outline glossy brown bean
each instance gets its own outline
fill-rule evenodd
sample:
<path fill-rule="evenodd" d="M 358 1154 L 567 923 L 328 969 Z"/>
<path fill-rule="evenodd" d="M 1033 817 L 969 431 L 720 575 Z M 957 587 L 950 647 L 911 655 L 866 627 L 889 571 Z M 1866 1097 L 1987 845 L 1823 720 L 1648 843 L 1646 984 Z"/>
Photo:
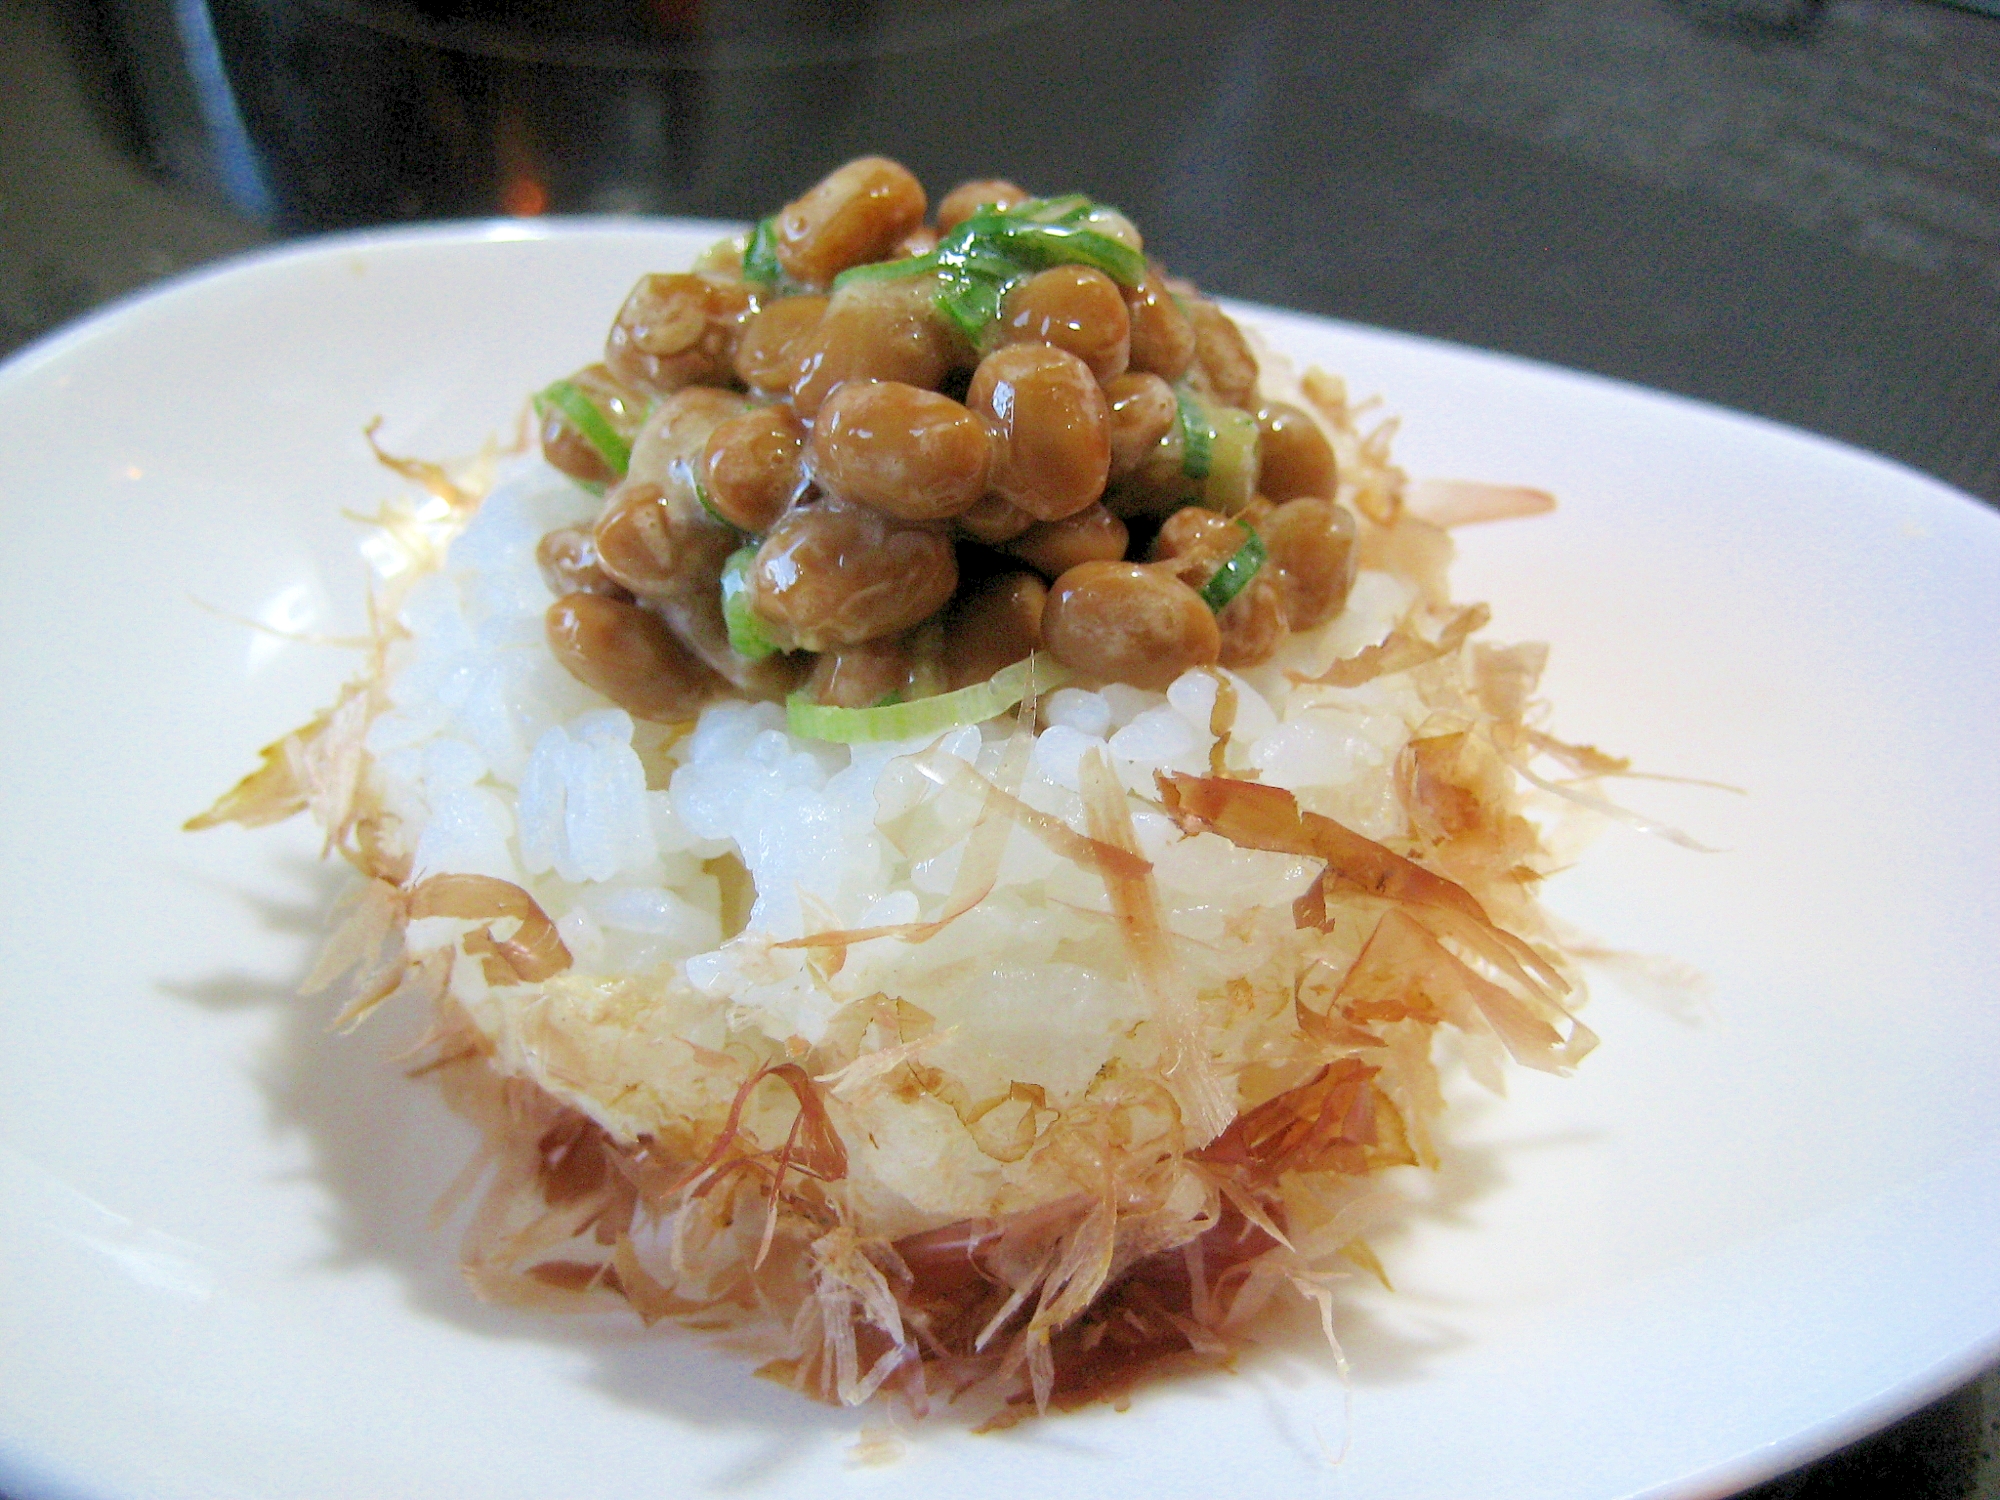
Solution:
<path fill-rule="evenodd" d="M 1014 539 L 1036 524 L 1035 518 L 1009 501 L 989 491 L 967 511 L 955 519 L 955 525 L 963 535 L 989 546 L 997 546 Z"/>
<path fill-rule="evenodd" d="M 746 385 L 763 394 L 783 394 L 791 391 L 808 339 L 824 314 L 829 300 L 824 296 L 804 295 L 782 298 L 764 305 L 747 320 L 733 356 L 733 370 Z"/>
<path fill-rule="evenodd" d="M 631 472 L 610 494 L 594 531 L 601 563 L 614 578 L 632 588 L 703 661 L 751 697 L 782 696 L 796 676 L 794 664 L 781 655 L 751 662 L 730 649 L 720 601 L 719 577 L 729 555 L 743 543 L 739 531 L 710 515 L 699 500 L 695 476 L 715 427 L 749 409 L 747 400 L 733 392 L 693 386 L 666 398 L 655 408 L 633 449 Z"/>
<path fill-rule="evenodd" d="M 744 281 L 743 262 L 751 238 L 747 232 L 732 237 L 716 240 L 693 258 L 687 269 L 695 273 L 727 280 Z"/>
<path fill-rule="evenodd" d="M 1177 456 L 1173 466 L 1149 463 L 1133 474 L 1113 485 L 1107 492 L 1104 503 L 1115 514 L 1130 521 L 1163 519 L 1182 507 L 1198 499 L 1198 490 L 1180 473 Z"/>
<path fill-rule="evenodd" d="M 1278 587 L 1267 565 L 1216 615 L 1220 643 L 1219 664 L 1234 669 L 1247 669 L 1269 660 L 1289 631 Z"/>
<path fill-rule="evenodd" d="M 660 618 L 636 603 L 592 593 L 574 593 L 557 600 L 546 613 L 545 632 L 554 656 L 572 675 L 639 719 L 674 722 L 694 717 L 703 706 L 726 689 L 727 684 L 692 654 Z"/>
<path fill-rule="evenodd" d="M 708 667 L 729 681 L 741 695 L 753 699 L 780 700 L 797 685 L 809 661 L 800 655 L 777 652 L 754 661 L 739 654 L 730 646 L 727 623 L 722 610 L 719 563 L 715 572 L 666 597 L 645 602 L 667 622 L 677 637 Z"/>
<path fill-rule="evenodd" d="M 1269 499 L 1261 494 L 1253 494 L 1248 502 L 1240 509 L 1231 512 L 1231 518 L 1253 528 L 1262 534 L 1265 523 L 1277 508 Z"/>
<path fill-rule="evenodd" d="M 699 511 L 693 491 L 696 470 L 710 436 L 719 425 L 752 409 L 749 400 L 730 390 L 704 386 L 685 388 L 656 404 L 632 445 L 627 478 L 675 490 L 676 498 Z"/>
<path fill-rule="evenodd" d="M 1215 617 L 1196 591 L 1168 573 L 1130 562 L 1089 562 L 1062 575 L 1052 587 L 1042 618 L 1043 639 L 1053 655 L 1070 668 L 1098 679 L 1121 681 L 1143 688 L 1163 689 L 1188 668 L 1217 663 L 1221 641 Z"/>
<path fill-rule="evenodd" d="M 1188 505 L 1175 512 L 1164 522 L 1148 553 L 1153 560 L 1171 565 L 1176 576 L 1190 587 L 1200 591 L 1245 544 L 1250 535 L 1242 518 L 1227 518 L 1199 506 Z M 1244 669 L 1269 659 L 1288 631 L 1276 570 L 1267 561 L 1217 614 L 1221 665 Z"/>
<path fill-rule="evenodd" d="M 809 286 L 825 286 L 842 270 L 889 257 L 902 240 L 923 223 L 927 204 L 920 182 L 900 164 L 883 157 L 863 157 L 842 165 L 777 214 L 775 252 L 780 265 L 793 280 Z"/>
<path fill-rule="evenodd" d="M 677 580 L 674 527 L 664 492 L 656 484 L 627 482 L 613 489 L 593 529 L 593 546 L 601 570 L 617 584 L 640 596 L 656 595 L 672 588 Z"/>
<path fill-rule="evenodd" d="M 909 632 L 819 653 L 803 688 L 812 701 L 825 705 L 852 708 L 875 706 L 894 694 L 907 697 L 918 665 Z"/>
<path fill-rule="evenodd" d="M 683 273 L 643 276 L 622 305 L 607 340 L 604 363 L 615 378 L 644 392 L 660 396 L 693 384 L 725 384 L 733 377 L 732 358 L 744 325 L 754 305 L 752 289 L 746 283 Z"/>
<path fill-rule="evenodd" d="M 1030 196 L 1025 190 L 1004 179 L 975 179 L 958 184 L 938 202 L 935 218 L 939 234 L 948 233 L 982 208 L 1008 208 L 1026 201 Z"/>
<path fill-rule="evenodd" d="M 939 393 L 896 381 L 848 381 L 837 388 L 819 409 L 806 455 L 811 476 L 827 492 L 906 521 L 945 520 L 968 511 L 985 492 L 993 444 L 985 424 L 963 405 Z"/>
<path fill-rule="evenodd" d="M 1135 467 L 1115 480 L 1105 498 L 1106 506 L 1122 517 L 1166 518 L 1184 505 L 1201 503 L 1206 481 L 1191 478 L 1184 470 L 1185 440 L 1177 401 L 1175 414 L 1158 442 L 1141 456 Z"/>
<path fill-rule="evenodd" d="M 1333 497 L 1338 485 L 1337 459 L 1330 441 L 1314 419 L 1301 408 L 1273 401 L 1255 412 L 1260 434 L 1258 492 L 1278 504 L 1304 496 Z"/>
<path fill-rule="evenodd" d="M 800 341 L 800 359 L 791 390 L 791 404 L 803 419 L 812 420 L 826 397 L 846 380 L 883 380 L 934 390 L 961 356 L 962 343 L 936 311 L 936 277 L 916 276 L 849 284 L 833 294 L 822 320 Z"/>
<path fill-rule="evenodd" d="M 753 534 L 765 533 L 804 487 L 803 456 L 806 431 L 789 409 L 781 405 L 751 409 L 721 423 L 710 433 L 704 448 L 700 472 L 704 495 L 711 510 L 736 529 Z"/>
<path fill-rule="evenodd" d="M 1101 504 L 1094 504 L 1062 520 L 1035 524 L 1003 549 L 1023 561 L 1048 578 L 1055 578 L 1082 562 L 1123 560 L 1129 543 L 1129 532 L 1124 522 L 1112 514 Z"/>
<path fill-rule="evenodd" d="M 572 593 L 590 593 L 630 599 L 630 592 L 604 572 L 597 558 L 594 534 L 591 527 L 578 525 L 552 529 L 541 538 L 536 553 L 539 572 L 551 594 L 559 598 Z"/>
<path fill-rule="evenodd" d="M 1246 535 L 1242 527 L 1231 519 L 1197 505 L 1184 505 L 1164 520 L 1148 551 L 1149 561 L 1173 563 L 1176 574 L 1197 590 L 1244 545 Z"/>
<path fill-rule="evenodd" d="M 1196 340 L 1193 327 L 1158 271 L 1151 270 L 1139 287 L 1126 289 L 1124 294 L 1130 321 L 1130 369 L 1155 374 L 1172 383 L 1186 373 L 1195 356 Z"/>
<path fill-rule="evenodd" d="M 586 484 L 610 484 L 620 476 L 594 443 L 584 436 L 560 407 L 552 403 L 542 406 L 538 434 L 544 458 L 553 468 Z M 613 431 L 629 444 L 643 423 L 647 403 L 645 398 L 622 383 L 600 362 L 577 371 L 566 378 L 600 414 Z"/>
<path fill-rule="evenodd" d="M 1310 629 L 1337 615 L 1344 606 L 1356 570 L 1356 526 L 1351 513 L 1333 501 L 1304 496 L 1279 506 L 1258 526 L 1267 550 L 1268 566 L 1288 624 L 1292 630 Z"/>
<path fill-rule="evenodd" d="M 942 531 L 899 523 L 870 508 L 831 497 L 792 509 L 777 522 L 760 546 L 750 570 L 752 607 L 784 644 L 816 652 L 845 647 L 908 630 L 939 610 L 950 599 L 958 580 L 952 543 Z"/>
<path fill-rule="evenodd" d="M 1256 405 L 1258 366 L 1247 339 L 1235 322 L 1215 302 L 1190 296 L 1181 304 L 1195 335 L 1195 353 L 1189 379 L 1198 391 L 1224 405 L 1250 409 Z"/>
<path fill-rule="evenodd" d="M 1104 492 L 1110 460 L 1108 411 L 1102 389 L 1085 365 L 1073 355 L 1045 344 L 1022 344 L 999 348 L 980 362 L 967 392 L 967 405 L 989 419 L 996 438 L 990 488 L 1040 521 L 1061 519 L 1096 501 Z"/>
<path fill-rule="evenodd" d="M 1044 343 L 1065 350 L 1083 361 L 1098 381 L 1107 382 L 1125 371 L 1130 353 L 1130 319 L 1120 287 L 1101 271 L 1088 267 L 1067 265 L 1052 267 L 1026 278 L 1009 291 L 1003 304 L 997 331 L 1001 343 Z"/>
<path fill-rule="evenodd" d="M 775 655 L 752 661 L 738 654 L 730 645 L 721 603 L 720 577 L 729 556 L 743 544 L 743 533 L 709 515 L 693 497 L 692 483 L 676 482 L 671 494 L 653 482 L 629 480 L 612 491 L 592 534 L 604 572 L 639 596 L 646 608 L 659 616 L 698 658 L 752 698 L 781 697 L 795 682 L 799 666 L 788 657 Z"/>
<path fill-rule="evenodd" d="M 666 398 L 654 409 L 633 446 L 628 477 L 610 492 L 594 529 L 600 565 L 617 583 L 653 601 L 712 586 L 728 553 L 739 543 L 734 531 L 707 514 L 696 493 L 697 471 L 709 437 L 720 424 L 746 411 L 749 403 L 735 393 L 707 387 L 688 387 Z"/>
<path fill-rule="evenodd" d="M 1040 578 L 1023 571 L 992 576 L 959 596 L 947 617 L 944 634 L 946 684 L 953 689 L 983 681 L 1042 647 L 1041 622 L 1049 590 Z"/>
<path fill-rule="evenodd" d="M 1171 386 L 1158 375 L 1130 370 L 1105 383 L 1111 453 L 1110 474 L 1115 480 L 1136 471 L 1174 428 L 1178 417 L 1178 404 Z"/>

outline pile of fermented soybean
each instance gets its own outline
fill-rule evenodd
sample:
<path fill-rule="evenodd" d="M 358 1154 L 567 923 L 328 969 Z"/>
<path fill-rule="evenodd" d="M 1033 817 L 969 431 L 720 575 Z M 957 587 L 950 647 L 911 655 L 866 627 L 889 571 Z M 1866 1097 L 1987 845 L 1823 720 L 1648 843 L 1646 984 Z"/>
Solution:
<path fill-rule="evenodd" d="M 1227 1355 L 1274 1294 L 1307 1296 L 1330 1318 L 1333 1280 L 1373 1261 L 1365 1240 L 1388 1168 L 1433 1165 L 1441 1066 L 1567 1068 L 1592 1044 L 1533 896 L 1550 861 L 1519 803 L 1517 772 L 1535 754 L 1605 768 L 1535 727 L 1541 648 L 1479 644 L 1485 610 L 1449 601 L 1447 533 L 1413 513 L 1383 425 L 1364 431 L 1338 379 L 1291 374 L 1190 286 L 1167 278 L 1123 216 L 1080 197 L 1037 199 L 1000 180 L 964 184 L 936 206 L 900 165 L 854 161 L 687 272 L 645 276 L 617 313 L 603 359 L 536 396 L 542 450 L 477 474 L 396 460 L 428 492 L 385 510 L 373 549 L 384 565 L 370 669 L 201 820 L 262 823 L 308 807 L 363 875 L 313 985 L 344 984 L 350 1024 L 385 1002 L 436 1007 L 423 1069 L 485 1133 L 463 1259 L 480 1294 L 535 1305 L 625 1304 L 760 1344 L 770 1372 L 828 1400 L 961 1398 L 995 1422 L 1126 1390 L 1142 1376 Z"/>

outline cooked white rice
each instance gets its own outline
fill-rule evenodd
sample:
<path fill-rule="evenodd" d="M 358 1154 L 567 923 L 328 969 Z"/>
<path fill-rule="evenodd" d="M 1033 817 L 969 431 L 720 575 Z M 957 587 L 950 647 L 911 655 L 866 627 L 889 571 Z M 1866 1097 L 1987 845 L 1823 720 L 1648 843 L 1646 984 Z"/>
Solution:
<path fill-rule="evenodd" d="M 628 1141 L 707 1107 L 718 1085 L 688 1049 L 753 1034 L 795 1054 L 820 1041 L 840 1007 L 878 994 L 928 1012 L 944 1036 L 924 1056 L 977 1098 L 1035 1084 L 1055 1110 L 1073 1104 L 1108 1062 L 1155 1065 L 1159 1042 L 1111 925 L 1104 881 L 1017 832 L 987 899 L 924 943 L 886 936 L 855 945 L 832 974 L 806 949 L 773 946 L 811 933 L 924 921 L 946 906 L 978 802 L 929 776 L 916 759 L 928 741 L 843 747 L 790 735 L 781 705 L 721 701 L 677 741 L 607 705 L 553 661 L 542 637 L 548 598 L 534 554 L 545 531 L 592 518 L 598 502 L 536 460 L 515 463 L 451 544 L 445 565 L 409 590 L 385 677 L 388 703 L 366 734 L 377 799 L 413 838 L 412 881 L 443 872 L 487 875 L 525 888 L 554 921 L 575 963 L 524 1007 L 517 987 L 491 989 L 474 963 L 453 968 L 452 992 L 496 1046 L 501 1071 L 532 1078 Z M 1390 573 L 1363 571 L 1341 616 L 1235 685 L 1238 706 L 1225 760 L 1378 841 L 1406 831 L 1393 773 L 1399 750 L 1431 710 L 1405 674 L 1354 688 L 1289 688 L 1286 670 L 1310 674 L 1383 638 L 1413 607 L 1416 589 Z M 1186 839 L 1163 813 L 1140 805 L 1132 815 L 1142 855 L 1153 863 L 1165 923 L 1200 994 L 1218 996 L 1292 943 L 1291 903 L 1311 883 L 1318 861 L 1237 848 L 1213 834 Z M 1128 789 L 1152 799 L 1155 771 L 1210 772 L 1216 674 L 1196 669 L 1159 694 L 1123 685 L 1050 694 L 1019 798 L 1081 831 L 1080 760 L 1099 749 Z M 854 1156 L 852 1187 L 869 1203 L 876 1233 L 903 1234 L 1064 1190 L 1031 1161 L 1008 1165 L 983 1154 L 947 1109 L 871 1110 L 872 1150 Z M 1011 721 L 953 729 L 937 746 L 990 779 L 998 773 Z M 745 928 L 726 936 L 716 861 L 741 860 L 757 893 Z M 471 923 L 432 917 L 412 922 L 406 939 L 415 954 L 454 943 Z"/>

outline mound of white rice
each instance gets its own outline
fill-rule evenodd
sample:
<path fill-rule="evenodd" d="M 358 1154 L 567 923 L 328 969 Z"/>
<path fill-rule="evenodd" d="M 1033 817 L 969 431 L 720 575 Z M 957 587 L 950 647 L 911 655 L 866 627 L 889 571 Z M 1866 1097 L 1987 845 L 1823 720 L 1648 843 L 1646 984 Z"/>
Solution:
<path fill-rule="evenodd" d="M 490 876 L 525 888 L 556 924 L 574 966 L 524 1008 L 514 987 L 490 988 L 475 964 L 454 967 L 453 992 L 496 1045 L 501 1070 L 533 1078 L 625 1140 L 656 1132 L 691 1112 L 676 1090 L 714 1091 L 686 1044 L 718 1049 L 748 1033 L 802 1056 L 845 1005 L 879 996 L 925 1011 L 944 1035 L 924 1056 L 979 1099 L 1029 1083 L 1060 1111 L 1115 1059 L 1146 1068 L 1158 1060 L 1146 1003 L 1115 937 L 1100 875 L 1025 835 L 1011 837 L 990 895 L 926 942 L 884 936 L 854 945 L 830 974 L 809 948 L 776 946 L 814 933 L 928 921 L 947 905 L 980 801 L 937 776 L 935 757 L 954 756 L 989 781 L 999 774 L 1012 720 L 957 728 L 936 741 L 840 746 L 788 734 L 780 704 L 718 702 L 680 739 L 607 706 L 554 662 L 542 637 L 548 599 L 534 553 L 545 531 L 592 518 L 597 501 L 537 461 L 522 461 L 494 488 L 450 547 L 445 565 L 411 588 L 386 673 L 387 703 L 365 738 L 381 807 L 414 836 L 411 879 L 449 872 Z M 1393 773 L 1399 751 L 1431 711 L 1405 674 L 1346 689 L 1290 689 L 1285 672 L 1312 673 L 1383 638 L 1414 605 L 1414 586 L 1386 572 L 1362 571 L 1341 617 L 1247 679 L 1227 673 L 1237 710 L 1221 767 L 1211 765 L 1217 672 L 1190 670 L 1163 694 L 1120 685 L 1049 694 L 1019 799 L 1082 832 L 1081 758 L 1100 750 L 1128 790 L 1152 800 L 1157 771 L 1249 773 L 1378 841 L 1407 831 Z M 1163 813 L 1139 804 L 1132 815 L 1141 854 L 1153 864 L 1162 912 L 1199 993 L 1224 993 L 1291 941 L 1292 903 L 1310 884 L 1319 862 L 1183 836 Z M 883 1109 L 870 1125 L 877 1147 L 851 1163 L 879 1234 L 906 1234 L 1035 1196 L 1035 1167 L 987 1158 L 945 1110 Z M 741 931 L 732 931 L 717 866 L 739 861 L 756 892 Z M 413 922 L 406 938 L 413 953 L 454 943 L 470 924 L 441 916 Z M 619 1010 L 616 997 L 644 975 L 647 1003 Z"/>
<path fill-rule="evenodd" d="M 366 877 L 322 967 L 351 980 L 350 1021 L 399 996 L 436 1006 L 431 1072 L 486 1135 L 486 1176 L 465 1240 L 466 1273 L 485 1295 L 545 1304 L 616 1296 L 640 1314 L 757 1330 L 800 1387 L 853 1403 L 887 1387 L 921 1411 L 928 1384 L 988 1385 L 1008 1402 L 1088 1399 L 1179 1357 L 1214 1357 L 1280 1286 L 1328 1303 L 1336 1259 L 1358 1260 L 1385 1169 L 1432 1164 L 1442 1039 L 1487 1077 L 1504 1056 L 1561 1072 L 1590 1047 L 1532 896 L 1548 861 L 1514 776 L 1538 752 L 1589 772 L 1604 760 L 1533 731 L 1526 716 L 1542 652 L 1467 643 L 1484 613 L 1450 605 L 1445 532 L 1408 514 L 1383 430 L 1358 434 L 1338 383 L 1313 374 L 1304 387 L 1340 457 L 1342 503 L 1358 515 L 1360 571 L 1342 612 L 1245 675 L 1197 668 L 1161 691 L 1060 686 L 1006 716 L 905 743 L 834 744 L 791 734 L 781 704 L 719 700 L 688 725 L 639 723 L 570 676 L 549 651 L 537 544 L 549 530 L 592 520 L 598 500 L 534 458 L 470 486 L 399 460 L 434 498 L 386 511 L 372 545 L 384 577 L 375 659 L 328 713 L 266 751 L 262 766 L 193 825 L 268 821 L 308 807 Z"/>

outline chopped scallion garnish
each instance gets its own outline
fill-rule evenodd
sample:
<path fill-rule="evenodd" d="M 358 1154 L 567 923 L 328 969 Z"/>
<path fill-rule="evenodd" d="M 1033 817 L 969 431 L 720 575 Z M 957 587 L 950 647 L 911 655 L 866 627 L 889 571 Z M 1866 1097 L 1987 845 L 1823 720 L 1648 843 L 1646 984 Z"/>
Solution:
<path fill-rule="evenodd" d="M 774 217 L 767 217 L 757 223 L 745 248 L 742 261 L 742 271 L 746 280 L 776 286 L 784 282 L 786 278 L 776 255 L 776 223 Z"/>
<path fill-rule="evenodd" d="M 1242 409 L 1213 403 L 1184 386 L 1176 389 L 1182 475 L 1192 483 L 1193 496 L 1203 506 L 1228 516 L 1244 508 L 1255 494 L 1260 462 L 1260 436 L 1254 417 Z"/>
<path fill-rule="evenodd" d="M 1052 200 L 1032 200 L 1009 209 L 984 208 L 958 225 L 928 254 L 849 268 L 834 278 L 834 287 L 934 273 L 940 278 L 935 306 L 971 342 L 978 346 L 998 314 L 1008 287 L 1036 271 L 1065 263 L 1097 268 L 1122 286 L 1135 287 L 1146 277 L 1145 257 L 1125 244 L 1081 222 L 1098 209 L 1087 199 L 1075 196 Z M 745 252 L 745 275 L 751 275 L 751 252 Z"/>
<path fill-rule="evenodd" d="M 889 702 L 862 708 L 847 708 L 818 704 L 800 691 L 787 699 L 787 727 L 796 735 L 839 743 L 912 740 L 939 734 L 962 725 L 982 723 L 1015 707 L 1026 695 L 1031 682 L 1037 693 L 1059 687 L 1073 674 L 1046 656 L 1033 656 L 1002 669 L 990 679 L 954 691 L 904 702 Z"/>
<path fill-rule="evenodd" d="M 734 651 L 749 660 L 759 660 L 774 654 L 779 648 L 751 606 L 749 571 L 758 549 L 752 544 L 739 549 L 726 560 L 721 577 L 721 600 L 729 644 Z"/>
<path fill-rule="evenodd" d="M 1202 504 L 1227 516 L 1243 509 L 1255 495 L 1260 463 L 1260 435 L 1253 415 L 1236 407 L 1212 406 L 1208 408 L 1211 437 L 1207 474 L 1202 484 Z"/>
<path fill-rule="evenodd" d="M 985 280 L 961 279 L 940 290 L 935 304 L 939 311 L 975 347 L 982 341 L 986 330 L 999 316 L 1006 289 L 1006 284 Z"/>
<path fill-rule="evenodd" d="M 1003 223 L 989 229 L 993 242 L 1004 247 L 1006 254 L 1028 268 L 1037 270 L 1064 264 L 1079 264 L 1099 270 L 1124 287 L 1137 287 L 1147 275 L 1144 257 L 1128 246 L 1098 231 L 1067 223 L 1026 223 Z M 967 225 L 978 224 L 979 215 Z"/>
<path fill-rule="evenodd" d="M 1013 211 L 1022 217 L 1045 223 L 1074 223 L 1083 220 L 1097 206 L 1083 194 L 1068 194 L 1052 198 L 1031 200 L 1017 206 Z"/>
<path fill-rule="evenodd" d="M 1267 559 L 1267 551 L 1261 538 L 1254 529 L 1239 520 L 1238 525 L 1245 532 L 1245 540 L 1200 590 L 1201 597 L 1217 615 L 1250 583 Z"/>
<path fill-rule="evenodd" d="M 1205 403 L 1184 387 L 1176 391 L 1182 448 L 1181 469 L 1186 477 L 1199 481 L 1207 478 L 1211 468 L 1214 432 Z"/>
<path fill-rule="evenodd" d="M 622 477 L 629 469 L 630 445 L 580 387 L 569 379 L 559 379 L 536 394 L 533 403 L 537 416 L 545 420 L 551 411 L 557 412 L 595 450 L 613 472 Z"/>
<path fill-rule="evenodd" d="M 835 290 L 858 283 L 899 279 L 917 275 L 936 268 L 938 261 L 937 251 L 927 254 L 865 264 L 851 267 L 837 274 L 832 284 Z"/>

